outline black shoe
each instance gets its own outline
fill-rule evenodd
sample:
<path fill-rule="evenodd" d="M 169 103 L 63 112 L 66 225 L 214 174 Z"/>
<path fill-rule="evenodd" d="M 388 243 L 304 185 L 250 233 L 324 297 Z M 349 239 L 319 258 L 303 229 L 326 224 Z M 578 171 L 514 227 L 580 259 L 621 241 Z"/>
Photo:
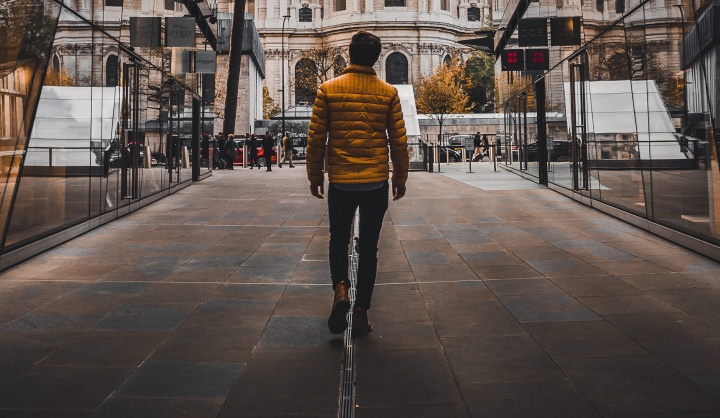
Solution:
<path fill-rule="evenodd" d="M 272 169 L 268 169 L 265 171 L 269 172 L 273 170 Z"/>
<path fill-rule="evenodd" d="M 279 163 L 278 168 L 282 168 L 282 165 L 280 164 Z"/>
<path fill-rule="evenodd" d="M 291 168 L 295 168 L 295 166 L 291 164 L 290 167 Z"/>
<path fill-rule="evenodd" d="M 372 327 L 368 320 L 367 310 L 356 306 L 353 310 L 353 314 L 352 321 L 353 323 L 351 332 L 353 336 L 363 336 L 367 334 L 372 331 Z"/>
<path fill-rule="evenodd" d="M 346 330 L 348 325 L 346 315 L 350 308 L 350 300 L 348 296 L 348 286 L 344 281 L 335 286 L 335 295 L 331 313 L 328 322 L 329 331 L 335 334 L 341 334 Z"/>

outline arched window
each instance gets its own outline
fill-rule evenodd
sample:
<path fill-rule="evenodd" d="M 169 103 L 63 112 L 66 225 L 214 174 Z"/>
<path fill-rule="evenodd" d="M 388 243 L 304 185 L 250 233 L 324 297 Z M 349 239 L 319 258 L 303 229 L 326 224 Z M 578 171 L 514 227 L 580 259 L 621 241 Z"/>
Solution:
<path fill-rule="evenodd" d="M 57 55 L 54 55 L 53 58 L 52 65 L 52 69 L 54 73 L 60 73 L 60 63 L 59 59 Z"/>
<path fill-rule="evenodd" d="M 105 78 L 105 87 L 114 87 L 118 86 L 118 71 L 119 73 L 118 59 L 117 55 L 111 55 L 107 58 L 105 70 L 106 71 Z"/>
<path fill-rule="evenodd" d="M 347 65 L 345 60 L 342 56 L 338 55 L 339 56 L 336 56 L 333 62 L 333 73 L 334 77 L 340 76 L 342 72 L 346 67 Z"/>
<path fill-rule="evenodd" d="M 405 5 L 405 0 L 385 0 L 385 7 L 404 7 Z"/>
<path fill-rule="evenodd" d="M 390 84 L 408 84 L 408 60 L 401 52 L 394 52 L 387 57 L 386 62 L 386 81 Z"/>
<path fill-rule="evenodd" d="M 451 63 L 452 59 L 451 59 L 450 55 L 446 55 L 443 59 L 443 64 L 448 67 L 452 64 Z"/>
<path fill-rule="evenodd" d="M 303 58 L 295 65 L 295 104 L 302 102 L 311 104 L 314 102 L 318 87 L 317 66 L 313 61 L 307 58 Z"/>
<path fill-rule="evenodd" d="M 467 9 L 468 17 L 468 21 L 480 21 L 480 9 L 477 7 L 471 7 Z"/>
<path fill-rule="evenodd" d="M 312 22 L 312 11 L 311 9 L 307 7 L 302 7 L 304 8 L 299 9 L 299 22 Z"/>

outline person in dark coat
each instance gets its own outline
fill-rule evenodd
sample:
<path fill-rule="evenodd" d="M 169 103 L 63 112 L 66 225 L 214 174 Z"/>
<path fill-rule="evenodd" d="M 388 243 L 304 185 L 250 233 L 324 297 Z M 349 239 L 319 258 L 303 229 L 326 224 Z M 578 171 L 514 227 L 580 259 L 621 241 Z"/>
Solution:
<path fill-rule="evenodd" d="M 481 136 L 480 132 L 477 132 L 473 139 L 474 152 L 472 156 L 472 161 L 478 161 L 482 158 L 481 155 Z"/>
<path fill-rule="evenodd" d="M 266 171 L 272 171 L 271 166 L 271 162 L 274 142 L 269 132 L 270 131 L 266 131 L 262 141 L 262 147 L 266 164 Z"/>
<path fill-rule="evenodd" d="M 258 142 L 255 134 L 251 134 L 250 139 L 248 144 L 248 150 L 250 158 L 250 170 L 255 166 L 259 169 L 260 167 L 258 159 L 258 152 L 257 150 L 258 146 Z"/>
<path fill-rule="evenodd" d="M 220 169 L 224 168 L 225 164 L 224 163 L 224 159 L 221 154 L 222 149 L 219 146 L 220 138 L 222 137 L 221 133 L 218 133 L 213 136 L 211 147 L 212 145 L 213 161 L 213 169 Z"/>
<path fill-rule="evenodd" d="M 227 140 L 225 144 L 224 155 L 227 161 L 227 168 L 233 171 L 234 167 L 234 161 L 237 157 L 237 151 L 236 144 L 234 140 L 234 134 L 229 134 Z"/>
<path fill-rule="evenodd" d="M 225 148 L 226 138 L 223 132 L 219 132 L 218 135 L 218 146 L 220 151 L 223 151 Z"/>
<path fill-rule="evenodd" d="M 485 133 L 482 137 L 482 151 L 483 159 L 486 155 L 489 159 L 489 149 L 490 147 L 488 138 L 486 134 Z"/>

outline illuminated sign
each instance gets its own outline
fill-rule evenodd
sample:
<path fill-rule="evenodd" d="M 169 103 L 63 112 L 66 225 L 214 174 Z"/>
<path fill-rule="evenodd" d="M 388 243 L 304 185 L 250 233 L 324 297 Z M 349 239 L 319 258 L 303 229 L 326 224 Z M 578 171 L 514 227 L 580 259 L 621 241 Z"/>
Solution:
<path fill-rule="evenodd" d="M 524 71 L 524 50 L 515 49 L 511 50 L 506 50 L 502 51 L 501 56 L 501 67 L 502 71 Z"/>
<path fill-rule="evenodd" d="M 525 63 L 527 71 L 549 70 L 549 49 L 530 49 L 526 50 Z"/>
<path fill-rule="evenodd" d="M 573 46 L 581 44 L 580 17 L 555 17 L 550 18 L 551 34 L 551 45 L 556 46 Z"/>

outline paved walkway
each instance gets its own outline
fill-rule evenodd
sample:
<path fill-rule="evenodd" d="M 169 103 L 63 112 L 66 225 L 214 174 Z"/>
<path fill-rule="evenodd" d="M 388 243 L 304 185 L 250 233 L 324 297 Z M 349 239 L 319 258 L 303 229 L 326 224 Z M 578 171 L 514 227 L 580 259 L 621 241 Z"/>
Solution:
<path fill-rule="evenodd" d="M 376 330 L 356 342 L 356 417 L 399 418 L 660 416 L 665 417 L 715 417 L 720 415 L 720 265 L 504 171 L 492 172 L 490 164 L 475 164 L 471 175 L 460 165 L 442 166 L 444 174 L 411 173 L 407 198 L 391 204 L 381 238 L 378 284 L 370 317 Z M 328 283 L 326 202 L 310 197 L 303 166 L 293 169 L 218 171 L 211 178 L 61 246 L 0 275 L 0 417 L 189 417 L 300 417 L 337 417 L 342 340 L 325 329 L 332 293 Z"/>

